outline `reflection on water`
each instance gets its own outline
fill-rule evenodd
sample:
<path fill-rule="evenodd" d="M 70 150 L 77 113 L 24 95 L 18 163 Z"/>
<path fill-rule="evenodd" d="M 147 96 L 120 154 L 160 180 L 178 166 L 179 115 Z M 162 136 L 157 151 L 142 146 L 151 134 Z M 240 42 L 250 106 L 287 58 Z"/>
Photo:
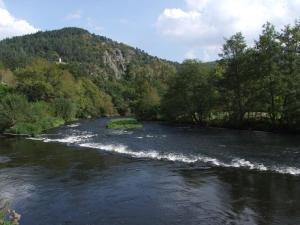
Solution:
<path fill-rule="evenodd" d="M 299 192 L 300 185 L 298 177 L 281 175 L 279 174 L 263 174 L 259 172 L 250 172 L 246 170 L 219 170 L 207 172 L 207 174 L 203 180 L 203 171 L 193 170 L 184 170 L 179 173 L 185 178 L 186 183 L 195 188 L 201 183 L 206 182 L 212 179 L 214 184 L 218 184 L 215 194 L 221 202 L 220 205 L 224 206 L 220 209 L 226 208 L 229 216 L 226 221 L 231 221 L 238 224 L 244 224 L 248 221 L 249 224 L 299 224 L 300 220 L 300 190 Z"/>
<path fill-rule="evenodd" d="M 6 159 L 0 162 L 0 198 L 9 200 L 12 208 L 16 209 L 22 216 L 21 225 L 48 225 L 69 224 L 76 225 L 123 224 L 134 225 L 147 224 L 151 225 L 170 224 L 300 224 L 300 177 L 266 171 L 250 170 L 246 168 L 230 168 L 192 165 L 179 162 L 172 162 L 143 159 L 120 155 L 56 143 L 46 143 L 30 140 L 0 139 L 0 157 Z"/>

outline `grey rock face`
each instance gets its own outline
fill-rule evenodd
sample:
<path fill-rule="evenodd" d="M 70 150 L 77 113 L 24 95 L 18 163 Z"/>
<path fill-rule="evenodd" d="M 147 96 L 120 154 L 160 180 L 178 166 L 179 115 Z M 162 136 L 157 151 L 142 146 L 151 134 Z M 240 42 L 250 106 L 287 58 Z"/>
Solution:
<path fill-rule="evenodd" d="M 111 51 L 106 50 L 104 53 L 103 58 L 104 65 L 108 66 L 114 73 L 117 79 L 119 79 L 125 74 L 126 70 L 126 60 L 122 53 L 123 52 L 119 49 L 114 49 Z"/>

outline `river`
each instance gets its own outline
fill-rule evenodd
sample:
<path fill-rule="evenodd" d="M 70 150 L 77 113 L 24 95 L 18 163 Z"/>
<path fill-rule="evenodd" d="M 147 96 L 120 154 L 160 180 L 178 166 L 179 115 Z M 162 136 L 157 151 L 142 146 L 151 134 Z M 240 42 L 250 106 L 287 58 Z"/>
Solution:
<path fill-rule="evenodd" d="M 300 136 L 251 131 L 243 131 L 223 129 L 166 126 L 156 122 L 145 122 L 143 128 L 134 130 L 110 130 L 105 128 L 108 119 L 102 118 L 81 121 L 55 129 L 40 137 L 29 139 L 0 139 L 0 200 L 9 202 L 11 207 L 22 215 L 21 225 L 122 225 L 157 225 L 168 224 L 172 225 L 213 224 L 300 224 Z"/>

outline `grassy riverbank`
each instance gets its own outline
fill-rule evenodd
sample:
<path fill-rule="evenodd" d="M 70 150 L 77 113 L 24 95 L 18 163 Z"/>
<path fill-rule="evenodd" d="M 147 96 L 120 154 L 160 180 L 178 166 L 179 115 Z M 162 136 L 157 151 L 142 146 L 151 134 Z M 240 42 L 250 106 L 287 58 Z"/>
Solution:
<path fill-rule="evenodd" d="M 65 124 L 65 122 L 62 118 L 58 118 L 54 117 L 55 118 L 45 118 L 40 120 L 42 121 L 37 121 L 34 123 L 21 122 L 16 124 L 16 125 L 6 130 L 5 130 L 4 134 L 21 135 L 25 135 L 34 136 L 39 134 L 46 130 L 48 130 L 52 128 L 58 127 L 64 124 Z"/>

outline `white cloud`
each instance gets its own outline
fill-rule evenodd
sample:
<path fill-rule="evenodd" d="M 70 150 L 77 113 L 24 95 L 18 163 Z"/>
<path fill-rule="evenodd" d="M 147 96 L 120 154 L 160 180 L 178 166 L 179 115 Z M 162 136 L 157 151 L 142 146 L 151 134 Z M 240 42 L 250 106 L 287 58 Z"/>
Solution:
<path fill-rule="evenodd" d="M 186 59 L 193 59 L 197 58 L 196 54 L 194 49 L 190 49 L 192 50 L 187 51 L 184 57 Z"/>
<path fill-rule="evenodd" d="M 38 32 L 38 30 L 27 22 L 28 21 L 18 19 L 11 15 L 5 7 L 4 2 L 5 1 L 0 0 L 0 40 L 11 37 L 21 35 Z"/>
<path fill-rule="evenodd" d="M 157 20 L 156 25 L 160 33 L 167 38 L 183 44 L 186 48 L 201 52 L 197 55 L 204 59 L 215 59 L 224 41 L 223 37 L 228 37 L 237 32 L 242 31 L 249 44 L 254 42 L 252 41 L 257 38 L 261 30 L 262 25 L 268 21 L 274 24 L 279 28 L 287 24 L 292 23 L 299 17 L 300 5 L 300 0 L 212 0 L 185 0 L 186 4 L 186 8 L 167 8 L 160 14 Z"/>
<path fill-rule="evenodd" d="M 81 19 L 82 17 L 82 11 L 81 10 L 77 10 L 77 11 L 71 13 L 66 16 L 67 21 L 68 20 L 72 20 Z"/>

